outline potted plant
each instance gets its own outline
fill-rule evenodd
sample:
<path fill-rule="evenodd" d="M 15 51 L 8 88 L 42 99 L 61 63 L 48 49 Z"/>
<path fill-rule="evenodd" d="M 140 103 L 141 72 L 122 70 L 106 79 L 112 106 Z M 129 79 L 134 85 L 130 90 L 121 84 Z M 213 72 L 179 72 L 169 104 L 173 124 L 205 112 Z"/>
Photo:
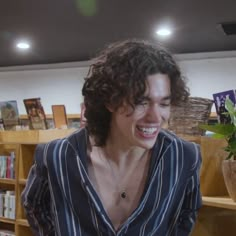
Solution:
<path fill-rule="evenodd" d="M 222 167 L 223 175 L 226 187 L 229 194 L 232 199 L 236 202 L 236 148 L 236 109 L 232 101 L 228 98 L 227 98 L 225 102 L 225 107 L 227 111 L 225 114 L 229 116 L 230 118 L 231 123 L 227 124 L 222 124 L 208 125 L 206 124 L 200 125 L 200 128 L 214 133 L 213 136 L 215 138 L 224 138 L 226 141 L 226 145 L 224 149 L 228 154 L 226 158 L 222 163 Z"/>

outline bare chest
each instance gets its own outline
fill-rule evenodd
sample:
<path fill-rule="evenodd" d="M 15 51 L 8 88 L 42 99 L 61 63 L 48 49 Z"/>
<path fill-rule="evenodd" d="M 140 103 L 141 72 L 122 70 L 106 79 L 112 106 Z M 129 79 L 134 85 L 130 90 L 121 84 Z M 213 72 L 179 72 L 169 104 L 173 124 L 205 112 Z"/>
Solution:
<path fill-rule="evenodd" d="M 93 163 L 89 166 L 88 170 L 90 179 L 99 197 L 108 216 L 113 224 L 114 228 L 117 230 L 127 219 L 137 207 L 139 205 L 141 197 L 144 191 L 149 165 L 149 158 L 147 158 L 137 165 L 137 169 L 135 166 L 131 167 L 126 170 L 124 169 L 118 173 L 119 171 L 112 173 L 110 167 L 106 165 L 99 165 L 99 163 Z"/>

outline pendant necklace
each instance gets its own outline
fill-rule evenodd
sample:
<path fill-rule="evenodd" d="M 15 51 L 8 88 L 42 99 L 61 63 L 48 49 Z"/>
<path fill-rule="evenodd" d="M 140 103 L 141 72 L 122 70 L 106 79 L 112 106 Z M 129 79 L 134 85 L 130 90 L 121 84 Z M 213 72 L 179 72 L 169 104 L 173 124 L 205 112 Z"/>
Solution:
<path fill-rule="evenodd" d="M 100 150 L 102 149 L 99 149 L 98 154 L 99 152 L 99 156 L 101 160 L 104 159 L 106 159 L 106 161 L 112 174 L 113 178 L 116 182 L 117 187 L 119 194 L 122 199 L 126 199 L 127 197 L 127 193 L 125 188 L 122 189 L 122 192 L 120 187 L 119 185 L 117 179 L 118 181 L 118 177 L 115 174 L 114 169 L 113 169 L 109 159 L 107 156 L 108 156 L 105 151 L 105 150 L 103 151 L 104 155 L 104 158 L 101 157 Z M 147 152 L 146 150 L 141 157 L 141 158 L 138 162 L 138 163 L 135 168 L 136 171 L 140 165 L 141 161 Z"/>
<path fill-rule="evenodd" d="M 122 191 L 119 190 L 121 189 L 119 185 L 117 179 L 118 181 L 118 178 L 115 174 L 111 164 L 109 160 L 109 158 L 107 158 L 107 156 L 104 150 L 103 152 L 105 155 L 105 157 L 103 158 L 101 158 L 100 149 L 99 152 L 98 150 L 100 159 L 105 159 L 107 163 L 112 174 L 113 178 L 116 182 L 117 187 L 119 194 L 122 199 L 124 199 L 128 196 L 127 195 L 125 188 L 124 187 Z"/>
<path fill-rule="evenodd" d="M 125 191 L 124 187 L 122 191 L 120 191 L 120 187 L 119 187 L 117 182 L 117 187 L 119 191 L 120 197 L 124 199 L 126 198 L 126 189 Z M 106 159 L 107 162 L 109 166 L 114 179 L 117 179 L 114 172 L 110 162 L 109 159 Z"/>

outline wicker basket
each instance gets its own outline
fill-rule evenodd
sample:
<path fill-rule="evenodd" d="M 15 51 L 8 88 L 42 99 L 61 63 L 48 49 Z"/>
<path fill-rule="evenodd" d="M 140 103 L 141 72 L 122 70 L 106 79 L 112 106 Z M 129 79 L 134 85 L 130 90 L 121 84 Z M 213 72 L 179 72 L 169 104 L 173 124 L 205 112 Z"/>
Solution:
<path fill-rule="evenodd" d="M 177 134 L 178 135 L 202 135 L 206 132 L 205 131 L 199 128 L 199 124 L 207 123 L 210 115 L 212 106 L 213 104 L 213 100 L 208 99 L 199 97 L 190 97 L 188 101 L 188 102 L 183 103 L 178 106 L 173 106 L 171 109 L 171 117 L 170 117 L 168 129 Z"/>

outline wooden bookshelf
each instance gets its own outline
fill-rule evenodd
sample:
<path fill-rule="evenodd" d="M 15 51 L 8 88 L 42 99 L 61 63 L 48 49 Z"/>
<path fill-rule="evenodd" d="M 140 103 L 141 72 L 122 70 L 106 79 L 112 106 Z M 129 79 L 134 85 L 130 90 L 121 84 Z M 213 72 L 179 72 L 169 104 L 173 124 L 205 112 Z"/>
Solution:
<path fill-rule="evenodd" d="M 4 217 L 0 217 L 0 222 L 5 223 L 11 224 L 15 224 L 15 220 L 9 219 Z"/>
<path fill-rule="evenodd" d="M 3 156 L 9 156 L 11 152 L 14 152 L 15 156 L 15 157 L 14 161 L 10 164 L 15 167 L 14 168 L 15 173 L 15 177 L 11 179 L 9 178 L 0 178 L 0 189 L 3 190 L 8 191 L 12 191 L 16 194 L 14 194 L 15 198 L 14 200 L 16 206 L 17 201 L 17 197 L 16 193 L 17 189 L 17 178 L 18 170 L 17 172 L 18 162 L 17 158 L 19 154 L 19 147 L 21 147 L 17 144 L 4 143 L 0 143 L 0 155 Z M 8 214 L 12 214 L 12 210 L 11 212 L 9 207 L 6 214 L 6 210 L 5 201 L 4 203 L 3 198 L 6 200 L 7 198 L 8 204 L 13 205 L 12 200 L 14 199 L 11 199 L 5 195 L 5 197 L 3 197 L 3 192 L 0 194 L 2 194 L 1 198 L 2 202 L 1 204 L 4 204 L 4 206 L 2 210 L 2 215 L 0 218 L 0 229 L 9 230 L 13 232 L 15 232 L 15 221 L 14 216 Z M 7 171 L 7 168 L 9 168 L 9 163 L 8 165 L 6 161 L 6 164 L 1 163 L 1 170 L 2 174 Z"/>
<path fill-rule="evenodd" d="M 236 228 L 236 203 L 232 201 L 229 197 L 219 196 L 221 197 L 215 197 L 203 196 L 203 206 L 199 212 L 197 221 L 191 236 L 224 236 L 222 235 L 229 236 L 235 236 Z"/>
<path fill-rule="evenodd" d="M 67 114 L 67 119 L 80 119 L 80 114 Z M 28 120 L 28 116 L 25 114 L 23 114 L 19 116 L 20 120 Z M 51 114 L 46 114 L 46 119 L 53 119 L 53 115 Z"/>
<path fill-rule="evenodd" d="M 21 204 L 21 194 L 24 189 L 30 169 L 33 163 L 35 149 L 38 143 L 44 143 L 55 139 L 64 137 L 70 134 L 76 130 L 74 129 L 70 129 L 66 130 L 39 130 L 17 131 L 0 131 L 0 155 L 7 155 L 13 150 L 15 154 L 15 179 L 0 178 L 0 189 L 3 189 L 15 191 L 15 219 L 9 219 L 5 217 L 0 217 L 0 229 L 4 229 L 9 230 L 14 232 L 16 236 L 33 236 L 27 220 L 25 216 L 24 210 Z"/>
<path fill-rule="evenodd" d="M 0 182 L 3 184 L 11 185 L 15 185 L 15 179 L 4 178 L 0 178 Z"/>
<path fill-rule="evenodd" d="M 68 129 L 75 128 L 79 128 L 80 126 L 80 114 L 66 114 L 66 116 L 65 118 L 67 122 L 67 127 Z M 55 129 L 57 124 L 55 124 L 55 120 L 54 119 L 53 114 L 46 114 L 46 121 L 48 129 Z M 19 116 L 20 124 L 23 128 L 28 127 L 30 127 L 30 122 L 27 115 L 25 114 L 23 114 Z M 64 128 L 64 127 L 65 126 L 61 127 Z"/>
<path fill-rule="evenodd" d="M 236 202 L 235 202 L 230 198 L 228 196 L 224 197 L 215 197 L 203 196 L 202 201 L 203 199 L 203 205 L 206 206 L 221 208 L 227 209 L 234 210 L 236 211 Z"/>
<path fill-rule="evenodd" d="M 0 142 L 9 143 L 16 143 L 25 144 L 23 143 L 30 144 L 37 144 L 40 142 L 44 143 L 45 142 L 51 141 L 51 140 L 64 137 L 70 134 L 75 131 L 77 130 L 75 129 L 52 129 L 50 130 L 30 130 L 10 131 L 0 131 Z"/>
<path fill-rule="evenodd" d="M 29 227 L 29 224 L 27 220 L 25 219 L 17 219 L 17 223 L 18 225 L 27 226 Z"/>

